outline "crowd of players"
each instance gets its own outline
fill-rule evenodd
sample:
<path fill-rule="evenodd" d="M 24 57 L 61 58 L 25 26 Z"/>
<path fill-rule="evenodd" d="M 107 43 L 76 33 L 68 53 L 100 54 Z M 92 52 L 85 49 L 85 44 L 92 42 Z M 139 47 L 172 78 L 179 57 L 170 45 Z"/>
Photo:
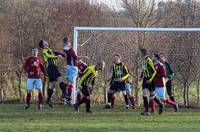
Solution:
<path fill-rule="evenodd" d="M 64 47 L 63 52 L 59 52 L 51 49 L 47 41 L 43 40 L 39 41 L 39 46 L 42 50 L 43 58 L 45 64 L 43 64 L 41 59 L 38 55 L 38 49 L 36 48 L 32 49 L 31 56 L 26 59 L 23 65 L 24 69 L 27 74 L 27 92 L 25 102 L 25 109 L 28 109 L 30 106 L 31 94 L 34 89 L 38 90 L 38 109 L 42 109 L 44 102 L 44 94 L 41 77 L 41 72 L 43 72 L 44 78 L 45 80 L 48 75 L 49 80 L 46 103 L 51 107 L 53 107 L 52 97 L 56 83 L 58 82 L 62 95 L 61 96 L 62 103 L 71 105 L 78 111 L 81 104 L 85 103 L 87 113 L 92 113 L 90 107 L 92 94 L 96 76 L 97 76 L 98 72 L 103 70 L 105 66 L 105 61 L 99 61 L 94 65 L 88 66 L 82 59 L 88 59 L 88 57 L 78 56 L 73 49 L 70 41 L 67 36 L 63 40 Z M 164 104 L 169 104 L 173 106 L 176 113 L 178 110 L 178 106 L 176 102 L 174 97 L 173 92 L 172 82 L 174 74 L 170 64 L 166 62 L 166 56 L 162 55 L 154 54 L 151 59 L 147 54 L 147 49 L 140 49 L 141 55 L 143 60 L 142 67 L 142 72 L 141 76 L 142 84 L 142 93 L 143 97 L 144 111 L 140 114 L 144 115 L 148 115 L 156 112 L 156 103 L 159 107 L 158 112 L 160 114 L 163 112 Z M 125 106 L 127 108 L 131 107 L 132 109 L 136 109 L 134 96 L 132 95 L 131 88 L 131 72 L 127 65 L 123 62 L 120 54 L 112 54 L 113 65 L 112 70 L 112 75 L 110 79 L 109 78 L 110 86 L 107 97 L 108 99 L 105 108 L 109 109 L 114 107 L 115 97 L 116 92 L 122 92 L 123 96 L 124 96 Z M 57 58 L 64 58 L 67 64 L 66 68 L 65 79 L 62 75 L 57 65 Z M 75 104 L 71 104 L 72 89 L 76 89 L 76 95 L 77 96 Z M 77 80 L 78 84 L 77 88 L 75 88 L 74 84 Z M 170 98 L 166 98 L 165 93 L 166 89 L 169 97 Z M 152 109 L 149 112 L 149 106 Z"/>

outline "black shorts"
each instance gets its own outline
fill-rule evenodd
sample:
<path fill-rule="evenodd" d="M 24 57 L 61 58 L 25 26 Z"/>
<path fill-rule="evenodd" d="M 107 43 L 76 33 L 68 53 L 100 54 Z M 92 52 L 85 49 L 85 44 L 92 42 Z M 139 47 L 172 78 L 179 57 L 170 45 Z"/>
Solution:
<path fill-rule="evenodd" d="M 125 82 L 117 82 L 115 81 L 111 84 L 110 89 L 116 92 L 119 91 L 126 91 L 125 84 Z"/>
<path fill-rule="evenodd" d="M 90 94 L 89 87 L 87 86 L 82 86 L 81 91 L 84 96 L 90 96 Z"/>
<path fill-rule="evenodd" d="M 146 83 L 147 80 L 149 80 L 144 78 L 142 84 L 142 89 L 147 89 L 151 92 L 155 91 L 155 81 L 154 80 L 149 84 Z"/>
<path fill-rule="evenodd" d="M 58 69 L 58 67 L 54 65 L 48 65 L 47 69 L 47 73 L 49 78 L 49 82 L 57 81 L 57 80 L 61 75 L 61 74 Z"/>

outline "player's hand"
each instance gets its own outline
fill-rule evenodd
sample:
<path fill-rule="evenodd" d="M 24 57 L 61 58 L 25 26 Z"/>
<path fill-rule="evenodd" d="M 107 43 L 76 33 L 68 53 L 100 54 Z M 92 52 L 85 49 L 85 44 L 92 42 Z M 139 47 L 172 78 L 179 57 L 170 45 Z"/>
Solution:
<path fill-rule="evenodd" d="M 30 75 L 33 75 L 34 73 L 35 72 L 30 72 Z"/>
<path fill-rule="evenodd" d="M 169 82 L 167 81 L 171 80 L 167 77 L 165 80 L 165 82 Z"/>
<path fill-rule="evenodd" d="M 150 79 L 145 82 L 148 84 L 150 84 L 152 81 Z"/>

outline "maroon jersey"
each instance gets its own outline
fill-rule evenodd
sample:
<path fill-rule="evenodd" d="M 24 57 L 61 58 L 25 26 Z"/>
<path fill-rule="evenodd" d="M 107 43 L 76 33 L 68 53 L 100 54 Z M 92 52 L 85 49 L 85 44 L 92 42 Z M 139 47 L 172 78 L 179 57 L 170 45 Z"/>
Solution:
<path fill-rule="evenodd" d="M 67 65 L 75 66 L 78 67 L 78 63 L 77 56 L 74 50 L 72 49 L 74 48 L 70 48 L 66 47 L 64 49 L 65 54 L 66 52 L 67 61 Z"/>
<path fill-rule="evenodd" d="M 83 73 L 88 66 L 87 64 L 83 62 L 79 62 L 78 65 L 78 77 L 81 77 Z"/>
<path fill-rule="evenodd" d="M 28 57 L 25 61 L 24 66 L 23 64 L 24 69 L 28 75 L 28 78 L 40 78 L 40 76 L 41 70 L 45 76 L 46 74 L 45 68 L 40 58 L 39 57 L 35 57 L 31 56 L 32 57 Z"/>
<path fill-rule="evenodd" d="M 164 65 L 162 63 L 158 63 L 154 65 L 157 72 L 156 76 L 155 77 L 155 86 L 158 87 L 164 87 L 163 77 L 166 78 L 166 73 Z"/>

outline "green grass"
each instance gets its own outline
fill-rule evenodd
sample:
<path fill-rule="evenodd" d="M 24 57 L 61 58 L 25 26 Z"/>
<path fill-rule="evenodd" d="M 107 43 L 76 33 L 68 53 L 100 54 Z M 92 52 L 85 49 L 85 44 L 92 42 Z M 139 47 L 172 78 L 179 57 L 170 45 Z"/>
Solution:
<path fill-rule="evenodd" d="M 122 107 L 117 107 L 114 109 L 107 110 L 103 109 L 102 110 L 103 106 L 92 106 L 93 114 L 86 114 L 84 111 L 85 107 L 83 106 L 80 113 L 76 113 L 72 108 L 66 106 L 56 105 L 55 108 L 44 107 L 43 111 L 36 110 L 36 105 L 31 105 L 30 109 L 25 111 L 23 108 L 23 104 L 0 104 L 0 131 L 3 132 L 17 131 L 22 132 L 26 132 L 35 131 L 33 132 L 42 131 L 50 132 L 71 131 L 69 132 L 75 131 L 88 132 L 92 131 L 96 132 L 107 132 L 116 131 L 120 132 L 127 131 L 133 132 L 134 131 L 140 132 L 138 131 L 162 132 L 160 131 L 169 132 L 175 131 L 186 132 L 190 132 L 194 131 L 199 132 L 200 130 L 200 109 L 182 109 L 177 113 L 173 112 L 170 108 L 161 115 L 155 114 L 148 116 L 140 116 L 141 109 L 134 111 L 130 109 L 128 110 Z"/>

